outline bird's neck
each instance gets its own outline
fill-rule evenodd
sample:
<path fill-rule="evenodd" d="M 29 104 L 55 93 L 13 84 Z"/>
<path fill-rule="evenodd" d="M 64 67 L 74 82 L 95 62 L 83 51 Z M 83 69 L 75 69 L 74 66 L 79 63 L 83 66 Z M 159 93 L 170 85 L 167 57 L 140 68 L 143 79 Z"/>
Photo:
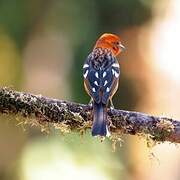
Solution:
<path fill-rule="evenodd" d="M 96 43 L 95 47 L 94 48 L 94 49 L 99 48 L 103 49 L 107 49 L 107 51 L 111 51 L 112 54 L 116 57 L 119 53 L 119 48 L 114 47 L 109 44 L 106 42 L 102 42 L 100 43 Z"/>

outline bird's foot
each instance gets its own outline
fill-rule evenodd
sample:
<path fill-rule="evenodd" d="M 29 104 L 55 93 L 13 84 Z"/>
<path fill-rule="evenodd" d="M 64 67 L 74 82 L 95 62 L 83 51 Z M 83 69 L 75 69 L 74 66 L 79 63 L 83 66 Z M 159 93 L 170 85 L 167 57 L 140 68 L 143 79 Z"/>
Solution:
<path fill-rule="evenodd" d="M 110 106 L 110 109 L 111 111 L 115 109 L 114 106 Z"/>
<path fill-rule="evenodd" d="M 93 99 L 91 98 L 88 104 L 91 108 L 93 105 Z"/>

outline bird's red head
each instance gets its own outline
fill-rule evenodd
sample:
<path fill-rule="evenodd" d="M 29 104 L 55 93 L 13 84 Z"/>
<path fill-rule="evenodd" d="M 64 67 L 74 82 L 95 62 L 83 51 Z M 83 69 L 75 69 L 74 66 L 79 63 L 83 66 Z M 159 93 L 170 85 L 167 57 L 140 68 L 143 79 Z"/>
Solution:
<path fill-rule="evenodd" d="M 124 49 L 125 51 L 125 47 L 121 44 L 120 38 L 116 35 L 108 33 L 103 34 L 99 39 L 98 39 L 94 48 L 98 48 L 98 47 L 102 48 L 106 48 L 110 50 L 111 50 L 114 55 L 115 56 L 119 55 Z"/>

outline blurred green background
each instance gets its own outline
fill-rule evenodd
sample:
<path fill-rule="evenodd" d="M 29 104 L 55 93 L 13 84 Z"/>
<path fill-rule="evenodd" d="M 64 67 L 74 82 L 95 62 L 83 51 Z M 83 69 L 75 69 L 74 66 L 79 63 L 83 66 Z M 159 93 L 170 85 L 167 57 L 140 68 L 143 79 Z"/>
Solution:
<path fill-rule="evenodd" d="M 17 90 L 40 94 L 51 97 L 85 103 L 89 102 L 89 98 L 84 91 L 82 73 L 82 66 L 85 59 L 92 49 L 97 38 L 104 32 L 110 32 L 119 35 L 127 50 L 118 58 L 121 66 L 121 76 L 119 89 L 114 98 L 115 107 L 128 110 L 134 110 L 159 115 L 173 116 L 180 119 L 179 103 L 177 99 L 180 91 L 179 54 L 178 48 L 180 25 L 180 4 L 178 0 L 111 0 L 75 0 L 0 0 L 0 85 L 11 87 Z M 121 179 L 130 180 L 154 180 L 162 178 L 166 180 L 179 180 L 180 151 L 175 147 L 167 143 L 156 146 L 153 150 L 146 147 L 146 140 L 135 137 L 123 137 L 122 146 L 117 145 L 116 152 L 112 152 L 112 144 L 109 140 L 101 141 L 92 137 L 89 131 L 82 137 L 76 133 L 65 135 L 53 130 L 49 135 L 41 133 L 38 128 L 23 127 L 12 117 L 0 116 L 0 180 L 58 180 L 77 180 L 117 180 Z"/>

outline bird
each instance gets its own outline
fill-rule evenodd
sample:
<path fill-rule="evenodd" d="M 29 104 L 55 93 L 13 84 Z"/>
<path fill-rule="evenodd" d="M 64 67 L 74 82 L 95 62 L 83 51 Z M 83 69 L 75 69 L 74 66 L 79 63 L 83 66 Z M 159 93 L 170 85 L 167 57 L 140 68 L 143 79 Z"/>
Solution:
<path fill-rule="evenodd" d="M 117 90 L 118 88 L 120 73 L 120 66 L 116 58 L 125 48 L 122 44 L 119 36 L 114 34 L 108 33 L 103 33 L 100 37 L 96 42 L 94 47 L 91 53 L 87 57 L 83 65 L 83 72 L 84 84 L 85 90 L 91 98 L 90 103 L 93 107 L 93 118 L 92 131 L 91 129 L 92 136 L 98 136 L 103 137 L 111 135 L 108 128 L 107 109 L 110 102 L 110 108 L 114 108 L 112 98 Z"/>

